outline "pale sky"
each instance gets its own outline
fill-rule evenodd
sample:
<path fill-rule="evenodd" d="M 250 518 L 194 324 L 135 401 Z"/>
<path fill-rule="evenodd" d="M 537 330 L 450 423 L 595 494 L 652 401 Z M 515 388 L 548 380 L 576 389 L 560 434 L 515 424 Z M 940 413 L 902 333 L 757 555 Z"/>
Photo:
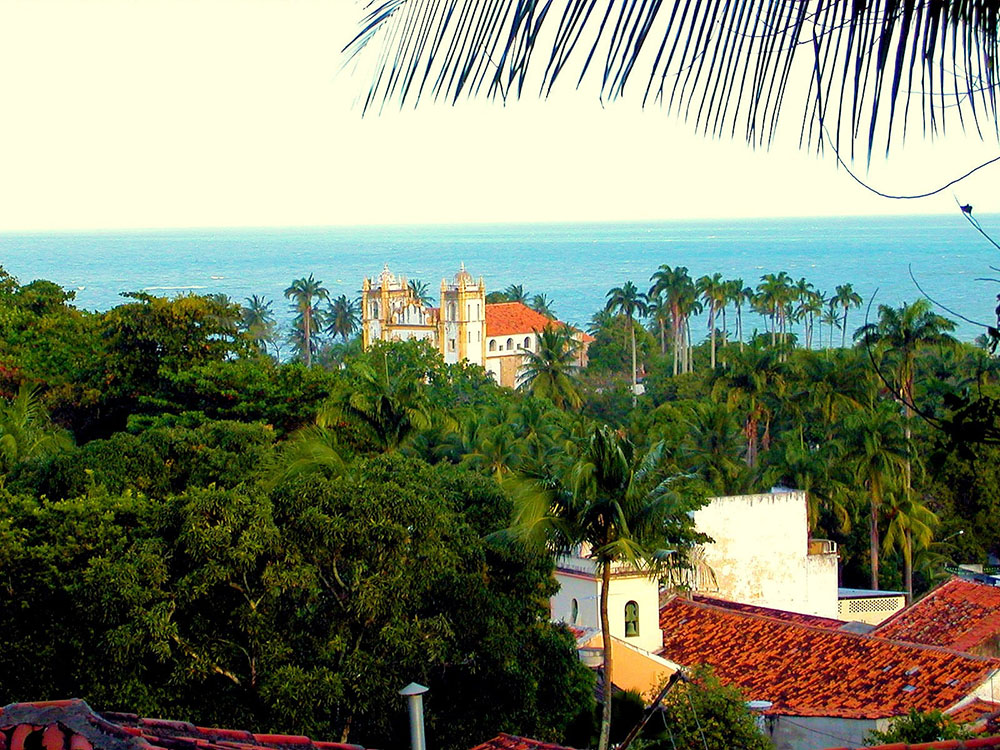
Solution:
<path fill-rule="evenodd" d="M 452 107 L 428 103 L 403 113 L 391 106 L 383 115 L 363 117 L 354 102 L 369 81 L 357 71 L 343 70 L 341 52 L 362 14 L 362 6 L 350 0 L 0 0 L 0 231 L 184 227 L 273 226 L 524 221 L 663 220 L 702 218 L 954 212 L 953 193 L 982 212 L 1000 211 L 1000 167 L 996 166 L 935 198 L 906 202 L 883 200 L 859 188 L 833 160 L 798 151 L 792 137 L 766 151 L 752 151 L 742 141 L 714 140 L 693 134 L 691 125 L 628 98 L 603 110 L 594 97 L 564 88 L 551 102 L 527 98 L 506 106 L 482 101 Z M 887 162 L 877 158 L 866 179 L 886 192 L 923 192 L 1000 153 L 999 144 L 962 136 L 956 131 L 932 145 L 913 138 Z M 793 105 L 787 122 L 794 125 L 800 110 Z"/>

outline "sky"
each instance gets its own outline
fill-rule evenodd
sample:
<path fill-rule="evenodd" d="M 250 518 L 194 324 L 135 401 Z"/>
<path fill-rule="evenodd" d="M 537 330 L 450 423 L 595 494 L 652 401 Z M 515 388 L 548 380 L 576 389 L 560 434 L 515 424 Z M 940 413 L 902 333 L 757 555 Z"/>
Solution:
<path fill-rule="evenodd" d="M 354 0 L 0 0 L 0 232 L 201 227 L 314 226 L 428 223 L 572 221 L 660 221 L 721 218 L 954 212 L 956 199 L 975 204 L 978 212 L 1000 211 L 1000 166 L 991 167 L 939 196 L 919 201 L 890 201 L 863 190 L 828 156 L 800 151 L 791 136 L 764 152 L 739 142 L 694 135 L 692 125 L 629 98 L 603 109 L 595 97 L 563 86 L 550 101 L 526 98 L 506 106 L 481 100 L 452 106 L 423 104 L 414 111 L 389 107 L 381 114 L 363 116 L 356 100 L 369 82 L 363 73 L 343 65 L 342 51 L 364 11 Z M 876 158 L 864 179 L 885 192 L 913 193 L 935 188 L 979 163 L 1000 154 L 1000 145 L 955 132 L 932 143 L 913 137 L 887 160 Z"/>

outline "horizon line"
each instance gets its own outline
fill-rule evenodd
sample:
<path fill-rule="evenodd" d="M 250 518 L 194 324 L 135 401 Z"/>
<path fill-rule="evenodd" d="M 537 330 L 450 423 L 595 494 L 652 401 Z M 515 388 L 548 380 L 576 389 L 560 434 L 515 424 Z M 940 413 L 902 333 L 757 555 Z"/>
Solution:
<path fill-rule="evenodd" d="M 939 217 L 952 216 L 954 212 L 933 211 L 925 213 L 908 212 L 890 213 L 862 213 L 802 215 L 746 216 L 648 219 L 642 218 L 612 219 L 584 219 L 522 220 L 500 221 L 496 220 L 363 223 L 325 224 L 266 224 L 260 225 L 246 224 L 220 225 L 210 224 L 200 225 L 156 226 L 82 227 L 39 229 L 0 229 L 0 236 L 32 235 L 115 234 L 169 232 L 241 231 L 331 230 L 350 229 L 397 229 L 419 227 L 459 227 L 597 225 L 640 224 L 683 224 L 688 223 L 823 220 L 922 217 Z M 988 212 L 979 215 L 985 216 L 994 215 Z"/>

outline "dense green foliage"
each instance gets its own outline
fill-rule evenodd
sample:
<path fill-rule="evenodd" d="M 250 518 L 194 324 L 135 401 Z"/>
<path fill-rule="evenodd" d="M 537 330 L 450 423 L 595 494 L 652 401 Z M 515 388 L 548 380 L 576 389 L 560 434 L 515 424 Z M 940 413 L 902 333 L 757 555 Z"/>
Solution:
<path fill-rule="evenodd" d="M 501 540 L 512 522 L 511 488 L 531 483 L 582 529 L 614 502 L 641 510 L 647 500 L 671 500 L 641 545 L 677 549 L 672 562 L 683 564 L 686 545 L 695 541 L 685 515 L 711 495 L 762 491 L 779 484 L 809 490 L 811 534 L 839 542 L 844 585 L 905 588 L 911 575 L 916 595 L 940 579 L 948 562 L 983 562 L 1000 551 L 998 362 L 988 351 L 943 338 L 948 326 L 918 306 L 882 309 L 851 347 L 846 315 L 856 303 L 848 284 L 829 300 L 804 281 L 768 273 L 756 290 L 711 274 L 694 281 L 685 268 L 659 267 L 646 294 L 626 282 L 592 321 L 588 367 L 577 369 L 564 329 L 550 329 L 516 391 L 500 388 L 478 366 L 446 365 L 426 343 L 379 344 L 362 353 L 355 337 L 357 311 L 348 299 L 322 303 L 321 284 L 308 276 L 288 287 L 301 315 L 292 332 L 293 360 L 279 361 L 282 339 L 266 300 L 254 296 L 243 307 L 221 297 L 128 295 L 119 307 L 97 314 L 76 309 L 71 293 L 43 280 L 24 285 L 0 271 L 0 695 L 5 701 L 80 696 L 100 707 L 385 746 L 405 745 L 404 704 L 394 692 L 412 680 L 429 684 L 427 730 L 436 748 L 465 747 L 503 730 L 547 739 L 590 738 L 594 679 L 577 660 L 571 635 L 546 621 L 552 560 Z M 593 537 L 608 559 L 640 558 L 629 540 Z M 702 344 L 691 334 L 691 319 L 702 308 L 715 324 Z M 743 330 L 751 306 L 764 316 L 766 332 Z M 934 324 L 920 335 L 899 335 L 907 320 Z M 529 300 L 522 287 L 511 286 L 497 298 Z M 532 304 L 549 310 L 549 298 L 535 294 Z"/>
<path fill-rule="evenodd" d="M 889 728 L 885 731 L 872 730 L 865 738 L 866 743 L 873 745 L 891 744 L 895 743 L 916 744 L 944 740 L 967 739 L 973 736 L 966 728 L 938 711 L 922 713 L 912 709 L 908 714 L 891 721 Z"/>

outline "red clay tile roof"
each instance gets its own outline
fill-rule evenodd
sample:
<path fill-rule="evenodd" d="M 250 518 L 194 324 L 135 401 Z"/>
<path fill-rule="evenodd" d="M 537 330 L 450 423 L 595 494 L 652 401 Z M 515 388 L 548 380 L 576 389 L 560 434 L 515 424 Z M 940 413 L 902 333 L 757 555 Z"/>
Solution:
<path fill-rule="evenodd" d="M 990 737 L 981 737 L 963 740 L 945 740 L 916 744 L 899 743 L 886 745 L 870 746 L 865 746 L 864 750 L 1000 750 L 1000 735 Z M 852 750 L 849 748 L 830 748 L 827 750 Z"/>
<path fill-rule="evenodd" d="M 772 700 L 771 714 L 855 718 L 883 718 L 905 714 L 911 707 L 919 711 L 946 710 L 967 696 L 1000 667 L 1000 660 L 976 657 L 952 651 L 781 621 L 770 617 L 742 613 L 675 597 L 661 607 L 660 624 L 663 634 L 662 656 L 686 666 L 709 664 L 723 682 L 739 686 L 747 700 Z"/>
<path fill-rule="evenodd" d="M 698 602 L 748 614 L 755 614 L 774 618 L 779 620 L 835 630 L 841 628 L 847 623 L 841 620 L 771 608 L 728 601 L 693 593 L 692 599 Z"/>
<path fill-rule="evenodd" d="M 995 641 L 1000 637 L 1000 588 L 957 578 L 952 578 L 917 602 L 889 618 L 873 631 L 873 635 L 881 637 L 949 648 L 972 653 L 996 645 Z"/>
<path fill-rule="evenodd" d="M 520 302 L 508 302 L 504 303 L 487 304 L 485 308 L 486 326 L 486 335 L 490 337 L 520 334 L 529 334 L 535 331 L 541 331 L 547 326 L 560 324 L 550 318 L 535 311 Z"/>
<path fill-rule="evenodd" d="M 515 736 L 507 734 L 501 734 L 496 737 L 471 749 L 473 750 L 573 750 L 564 746 L 542 742 L 537 740 Z"/>
<path fill-rule="evenodd" d="M 961 724 L 977 725 L 981 723 L 985 724 L 992 720 L 995 724 L 1000 717 L 1000 703 L 997 703 L 976 698 L 969 703 L 957 709 L 948 712 L 948 717 Z"/>
<path fill-rule="evenodd" d="M 247 731 L 198 727 L 186 722 L 141 718 L 133 714 L 115 713 L 96 714 L 83 700 L 70 700 L 12 704 L 0 709 L 0 746 L 10 750 L 168 750 L 365 750 L 357 745 L 314 741 L 302 736 L 251 733 Z"/>

